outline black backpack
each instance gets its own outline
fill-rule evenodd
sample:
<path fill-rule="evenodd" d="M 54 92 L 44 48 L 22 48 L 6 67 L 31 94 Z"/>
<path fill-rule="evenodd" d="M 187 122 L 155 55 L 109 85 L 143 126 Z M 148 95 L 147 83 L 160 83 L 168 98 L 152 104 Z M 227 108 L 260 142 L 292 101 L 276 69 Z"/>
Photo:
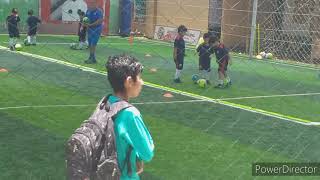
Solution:
<path fill-rule="evenodd" d="M 108 101 L 109 96 L 102 99 L 98 105 L 95 111 L 88 120 L 84 121 L 80 128 L 79 127 L 69 139 L 66 145 L 66 156 L 67 178 L 69 180 L 119 180 L 121 173 L 120 169 L 118 166 L 115 142 L 114 127 L 114 121 L 115 117 L 120 111 L 133 106 L 125 101 L 120 101 L 110 105 Z M 130 147 L 127 154 L 126 160 L 129 168 L 129 155 L 132 151 L 132 147 Z"/>

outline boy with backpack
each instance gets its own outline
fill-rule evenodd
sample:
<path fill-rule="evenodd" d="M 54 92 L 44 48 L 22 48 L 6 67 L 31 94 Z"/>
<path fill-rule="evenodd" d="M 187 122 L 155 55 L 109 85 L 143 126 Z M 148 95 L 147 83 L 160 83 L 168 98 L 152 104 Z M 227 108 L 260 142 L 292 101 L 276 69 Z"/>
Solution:
<path fill-rule="evenodd" d="M 140 180 L 139 175 L 143 170 L 143 162 L 148 162 L 153 158 L 154 152 L 154 146 L 152 138 L 142 119 L 140 112 L 135 107 L 128 103 L 129 99 L 139 96 L 142 88 L 143 82 L 141 75 L 143 67 L 135 58 L 126 55 L 110 56 L 106 66 L 108 74 L 108 79 L 114 91 L 113 95 L 109 95 L 101 100 L 93 114 L 71 137 L 68 142 L 66 151 L 67 155 L 67 164 L 68 180 L 85 179 L 103 180 L 107 179 L 114 180 Z"/>

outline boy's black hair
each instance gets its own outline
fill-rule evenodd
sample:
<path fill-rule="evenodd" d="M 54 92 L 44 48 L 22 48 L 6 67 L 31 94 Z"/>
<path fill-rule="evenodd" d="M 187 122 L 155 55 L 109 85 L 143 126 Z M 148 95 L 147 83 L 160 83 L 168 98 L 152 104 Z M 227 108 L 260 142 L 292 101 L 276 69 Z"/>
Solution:
<path fill-rule="evenodd" d="M 80 16 L 85 16 L 85 12 L 80 9 L 78 9 L 77 14 Z"/>
<path fill-rule="evenodd" d="M 124 92 L 125 90 L 124 83 L 127 77 L 130 76 L 132 77 L 134 81 L 136 81 L 139 74 L 142 73 L 143 67 L 142 65 L 135 57 L 123 54 L 124 55 L 120 55 L 110 56 L 108 59 L 108 63 L 107 61 L 106 66 L 108 77 L 108 79 L 115 93 L 116 92 Z"/>
<path fill-rule="evenodd" d="M 209 40 L 209 43 L 212 44 L 218 41 L 219 41 L 219 37 L 217 36 L 211 36 Z"/>
<path fill-rule="evenodd" d="M 181 25 L 178 27 L 178 33 L 182 32 L 186 32 L 189 30 L 185 27 L 187 26 Z"/>
<path fill-rule="evenodd" d="M 17 8 L 13 8 L 11 12 L 14 13 L 18 13 L 18 12 Z"/>
<path fill-rule="evenodd" d="M 219 26 L 209 26 L 208 31 L 208 33 L 212 35 L 212 36 L 216 36 L 219 40 L 221 37 L 221 27 Z"/>
<path fill-rule="evenodd" d="M 210 38 L 210 34 L 208 33 L 204 33 L 203 38 L 203 39 Z"/>
<path fill-rule="evenodd" d="M 82 10 L 80 9 L 78 9 L 77 12 L 78 15 L 81 15 L 82 14 Z"/>
<path fill-rule="evenodd" d="M 33 10 L 31 9 L 29 10 L 28 11 L 28 15 L 33 15 Z"/>

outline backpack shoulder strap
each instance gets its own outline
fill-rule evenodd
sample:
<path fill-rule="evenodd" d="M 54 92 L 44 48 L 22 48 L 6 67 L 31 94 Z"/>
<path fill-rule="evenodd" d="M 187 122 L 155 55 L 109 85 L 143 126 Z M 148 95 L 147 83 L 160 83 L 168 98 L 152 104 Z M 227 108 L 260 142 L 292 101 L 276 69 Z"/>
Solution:
<path fill-rule="evenodd" d="M 102 111 L 103 107 L 110 115 L 110 118 L 111 116 L 113 120 L 115 116 L 121 111 L 128 108 L 133 107 L 131 104 L 123 100 L 121 100 L 112 104 L 108 103 L 110 102 L 108 101 L 111 95 L 106 96 L 108 97 L 103 98 L 103 99 L 100 104 L 100 108 Z"/>

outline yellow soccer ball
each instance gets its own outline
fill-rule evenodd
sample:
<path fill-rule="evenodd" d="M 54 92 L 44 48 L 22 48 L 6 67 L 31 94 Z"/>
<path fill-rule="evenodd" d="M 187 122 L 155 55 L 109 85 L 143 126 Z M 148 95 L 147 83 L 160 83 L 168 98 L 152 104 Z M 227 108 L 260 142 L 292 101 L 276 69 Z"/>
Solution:
<path fill-rule="evenodd" d="M 204 88 L 207 86 L 207 81 L 204 79 L 199 79 L 197 82 L 199 86 L 199 87 Z"/>

